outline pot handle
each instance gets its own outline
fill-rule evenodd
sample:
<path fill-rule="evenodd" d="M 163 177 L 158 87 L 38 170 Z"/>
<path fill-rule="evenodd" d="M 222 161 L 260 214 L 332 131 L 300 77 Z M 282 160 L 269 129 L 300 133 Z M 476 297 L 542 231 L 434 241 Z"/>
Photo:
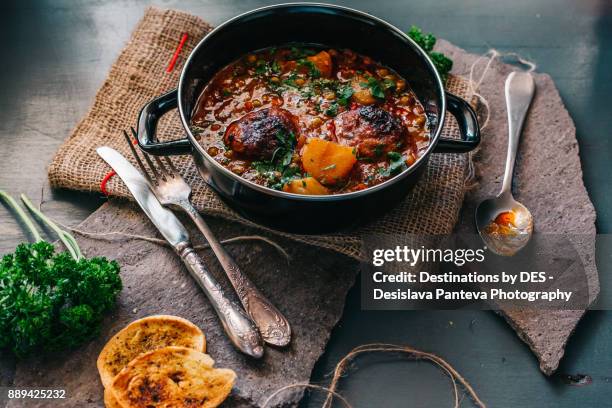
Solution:
<path fill-rule="evenodd" d="M 138 130 L 137 128 L 138 143 L 141 149 L 150 154 L 155 155 L 177 155 L 190 154 L 192 149 L 190 141 L 186 138 L 163 142 L 156 142 L 156 130 L 159 119 L 165 114 L 178 106 L 178 95 L 177 88 L 148 102 L 141 110 L 138 120 Z"/>
<path fill-rule="evenodd" d="M 457 121 L 461 135 L 461 140 L 445 138 L 440 138 L 434 151 L 436 153 L 462 153 L 471 151 L 479 145 L 480 141 L 480 130 L 476 114 L 468 102 L 446 91 L 447 107 L 448 112 L 452 114 Z"/>

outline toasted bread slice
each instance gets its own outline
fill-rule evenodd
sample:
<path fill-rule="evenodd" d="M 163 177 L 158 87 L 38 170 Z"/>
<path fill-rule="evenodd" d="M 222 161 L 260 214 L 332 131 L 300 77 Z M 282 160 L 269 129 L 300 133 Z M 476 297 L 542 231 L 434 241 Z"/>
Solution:
<path fill-rule="evenodd" d="M 117 401 L 111 391 L 110 388 L 105 388 L 104 391 L 104 403 L 106 408 L 123 408 Z"/>
<path fill-rule="evenodd" d="M 131 361 L 113 380 L 110 390 L 120 405 L 127 408 L 152 408 L 156 407 L 173 408 L 214 408 L 221 404 L 231 392 L 236 376 L 233 370 L 213 368 L 214 362 L 210 356 L 190 348 L 170 346 L 143 354 Z"/>
<path fill-rule="evenodd" d="M 142 353 L 172 345 L 192 348 L 202 352 L 206 351 L 205 336 L 199 328 L 187 320 L 179 317 L 166 315 L 155 315 L 136 320 L 124 328 L 109 340 L 102 350 L 97 361 L 97 365 L 101 380 L 105 388 L 109 386 L 114 378 L 129 362 Z"/>

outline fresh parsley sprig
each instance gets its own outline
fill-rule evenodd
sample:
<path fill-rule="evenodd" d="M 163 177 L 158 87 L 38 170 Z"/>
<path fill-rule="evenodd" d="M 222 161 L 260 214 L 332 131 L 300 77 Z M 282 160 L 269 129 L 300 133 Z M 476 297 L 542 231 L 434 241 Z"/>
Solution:
<path fill-rule="evenodd" d="M 55 231 L 69 251 L 57 253 L 53 245 L 43 240 L 31 219 L 10 195 L 0 190 L 0 196 L 14 211 L 17 217 L 24 223 L 36 242 L 19 244 L 12 254 L 5 255 L 0 262 L 0 348 L 10 349 L 19 358 L 40 351 L 54 351 L 78 346 L 98 334 L 103 316 L 114 306 L 117 295 L 122 287 L 118 263 L 101 257 L 84 258 L 74 236 L 60 228 L 32 205 L 30 201 L 22 194 L 22 201 L 42 222 Z"/>
<path fill-rule="evenodd" d="M 437 40 L 433 34 L 429 33 L 425 33 L 418 27 L 413 25 L 407 33 L 423 50 L 427 52 L 438 72 L 444 82 L 448 79 L 448 75 L 452 68 L 453 64 L 452 60 L 442 53 L 434 51 L 433 50 Z"/>

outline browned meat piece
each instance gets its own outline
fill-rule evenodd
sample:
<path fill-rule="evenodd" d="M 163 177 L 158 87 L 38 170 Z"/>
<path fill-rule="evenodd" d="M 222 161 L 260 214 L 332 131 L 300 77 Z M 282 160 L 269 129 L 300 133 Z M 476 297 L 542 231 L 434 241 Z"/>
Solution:
<path fill-rule="evenodd" d="M 271 107 L 252 112 L 233 122 L 228 126 L 224 136 L 224 141 L 226 145 L 236 152 L 252 159 L 263 160 L 268 160 L 272 158 L 274 153 L 279 146 L 279 138 L 292 133 L 297 136 L 297 119 L 288 111 L 284 109 L 275 107 Z"/>
<path fill-rule="evenodd" d="M 335 133 L 338 143 L 350 146 L 357 147 L 357 152 L 359 157 L 367 157 L 371 158 L 382 157 L 384 153 L 391 151 L 396 151 L 402 147 L 405 131 L 400 121 L 384 109 L 374 106 L 363 106 L 358 109 L 346 111 L 337 116 L 334 121 L 335 129 Z"/>

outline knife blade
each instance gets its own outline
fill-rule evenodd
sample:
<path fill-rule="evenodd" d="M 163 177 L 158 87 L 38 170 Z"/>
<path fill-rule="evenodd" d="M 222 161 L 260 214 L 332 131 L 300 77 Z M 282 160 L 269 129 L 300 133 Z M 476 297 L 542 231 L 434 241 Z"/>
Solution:
<path fill-rule="evenodd" d="M 206 268 L 190 243 L 188 232 L 172 211 L 162 206 L 154 194 L 144 176 L 123 156 L 115 150 L 106 146 L 97 148 L 98 155 L 108 163 L 123 181 L 138 204 L 162 235 L 172 246 L 183 261 L 191 275 L 196 281 L 205 293 L 213 306 L 229 338 L 238 349 L 246 354 L 256 358 L 262 357 L 264 351 L 262 338 L 255 325 L 238 304 L 227 297 L 219 284 Z"/>
<path fill-rule="evenodd" d="M 128 189 L 143 211 L 153 223 L 165 239 L 175 248 L 181 242 L 189 241 L 189 235 L 185 228 L 172 211 L 162 206 L 151 190 L 149 184 L 145 178 L 128 160 L 115 150 L 109 147 L 104 146 L 97 149 L 97 153 L 107 162 L 124 182 Z"/>

